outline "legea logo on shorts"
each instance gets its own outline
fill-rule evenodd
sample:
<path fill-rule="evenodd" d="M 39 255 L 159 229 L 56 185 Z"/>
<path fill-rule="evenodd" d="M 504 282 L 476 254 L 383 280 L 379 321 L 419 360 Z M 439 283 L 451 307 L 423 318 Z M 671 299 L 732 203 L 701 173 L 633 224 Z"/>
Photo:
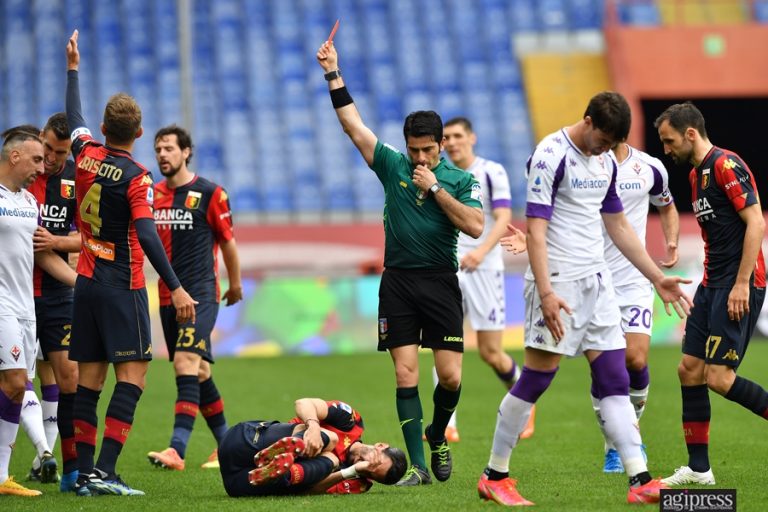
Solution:
<path fill-rule="evenodd" d="M 715 489 L 711 490 L 695 489 L 660 489 L 660 495 L 659 510 L 663 512 L 692 512 L 715 511 L 736 511 L 736 489 Z"/>
<path fill-rule="evenodd" d="M 446 342 L 463 342 L 463 337 L 459 336 L 444 336 L 443 341 Z"/>

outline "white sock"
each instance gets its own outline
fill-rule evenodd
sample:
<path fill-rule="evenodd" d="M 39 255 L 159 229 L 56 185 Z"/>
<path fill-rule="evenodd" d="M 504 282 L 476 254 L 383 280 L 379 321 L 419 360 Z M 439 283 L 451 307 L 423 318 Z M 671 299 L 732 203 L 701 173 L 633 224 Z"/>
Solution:
<path fill-rule="evenodd" d="M 488 467 L 499 472 L 508 473 L 511 454 L 519 439 L 521 433 L 527 424 L 533 404 L 522 400 L 507 392 L 499 407 L 491 452 Z"/>
<path fill-rule="evenodd" d="M 612 440 L 618 452 L 626 472 L 627 476 L 631 477 L 647 470 L 647 466 L 642 455 L 641 448 L 642 441 L 632 405 L 627 394 L 619 396 L 610 396 L 603 398 L 600 402 L 601 415 L 604 421 L 604 427 L 608 438 Z"/>
<path fill-rule="evenodd" d="M 46 440 L 52 454 L 53 453 L 56 443 L 58 435 L 57 414 L 58 408 L 58 401 L 51 401 L 41 400 L 43 422 Z"/>
<path fill-rule="evenodd" d="M 636 389 L 630 388 L 629 391 L 630 400 L 635 410 L 637 421 L 641 418 L 645 408 L 649 392 L 649 386 L 647 386 L 643 389 Z"/>
<path fill-rule="evenodd" d="M 45 430 L 43 424 L 42 408 L 34 390 L 27 390 L 24 395 L 21 413 L 20 423 L 26 432 L 37 452 L 38 458 L 42 456 L 45 451 L 50 451 L 46 438 Z"/>
<path fill-rule="evenodd" d="M 456 428 L 456 413 L 455 409 L 450 418 L 447 426 L 451 427 Z M 438 385 L 439 381 L 436 370 L 437 369 L 433 366 L 432 370 L 433 382 L 435 387 Z"/>
<path fill-rule="evenodd" d="M 598 424 L 604 439 L 604 451 L 607 453 L 609 449 L 615 449 L 614 445 L 608 437 L 606 433 L 604 421 L 601 415 L 600 410 L 600 399 L 599 399 L 590 394 L 590 396 L 594 413 L 595 413 Z"/>
<path fill-rule="evenodd" d="M 18 423 L 13 423 L 0 419 L 0 483 L 5 482 L 9 476 L 9 466 L 12 449 L 15 443 L 19 425 Z"/>

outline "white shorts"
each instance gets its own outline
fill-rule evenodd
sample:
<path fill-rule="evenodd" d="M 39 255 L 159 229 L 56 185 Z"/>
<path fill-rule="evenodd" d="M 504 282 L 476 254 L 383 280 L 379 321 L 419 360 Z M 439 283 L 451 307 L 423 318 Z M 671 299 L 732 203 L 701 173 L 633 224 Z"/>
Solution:
<path fill-rule="evenodd" d="M 621 325 L 623 332 L 628 333 L 637 333 L 651 335 L 653 320 L 654 289 L 650 282 L 643 283 L 629 283 L 625 285 L 618 286 L 614 288 L 616 299 L 621 311 L 622 318 Z"/>
<path fill-rule="evenodd" d="M 499 331 L 504 330 L 506 322 L 505 313 L 505 301 L 504 272 L 500 270 L 481 270 L 469 272 L 458 271 L 458 279 L 462 294 L 464 315 L 469 319 L 470 324 L 475 331 Z"/>
<path fill-rule="evenodd" d="M 26 369 L 30 380 L 34 379 L 38 345 L 36 335 L 36 320 L 24 319 L 18 319 L 13 316 L 0 316 L 0 370 Z"/>
<path fill-rule="evenodd" d="M 524 293 L 526 302 L 525 319 L 525 346 L 568 356 L 578 355 L 587 350 L 607 351 L 625 348 L 626 342 L 620 326 L 621 318 L 614 294 L 610 272 L 606 271 L 574 281 L 552 282 L 553 289 L 560 298 L 564 299 L 572 311 L 571 316 L 561 309 L 560 315 L 565 327 L 565 334 L 559 343 L 555 341 L 545 323 L 540 309 L 541 302 L 534 282 L 526 280 Z"/>

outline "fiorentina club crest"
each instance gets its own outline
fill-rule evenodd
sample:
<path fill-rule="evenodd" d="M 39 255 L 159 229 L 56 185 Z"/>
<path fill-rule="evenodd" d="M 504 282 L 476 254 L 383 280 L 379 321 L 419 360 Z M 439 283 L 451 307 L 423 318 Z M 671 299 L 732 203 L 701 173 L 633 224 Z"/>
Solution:
<path fill-rule="evenodd" d="M 640 173 L 642 169 L 639 163 L 635 162 L 633 169 L 634 170 L 636 174 L 640 174 Z"/>
<path fill-rule="evenodd" d="M 21 350 L 19 346 L 14 344 L 10 351 L 11 355 L 17 363 L 21 354 Z"/>
<path fill-rule="evenodd" d="M 189 191 L 186 198 L 185 203 L 185 207 L 188 209 L 198 209 L 201 201 L 202 193 L 194 191 Z"/>
<path fill-rule="evenodd" d="M 74 192 L 74 188 L 75 184 L 73 180 L 62 179 L 60 183 L 60 194 L 62 198 L 67 199 L 73 199 L 75 196 Z"/>

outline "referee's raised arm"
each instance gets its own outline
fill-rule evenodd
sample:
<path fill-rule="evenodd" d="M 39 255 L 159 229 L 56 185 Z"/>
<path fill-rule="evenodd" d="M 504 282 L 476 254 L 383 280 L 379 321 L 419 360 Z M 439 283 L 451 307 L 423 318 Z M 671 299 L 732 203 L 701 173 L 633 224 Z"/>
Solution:
<path fill-rule="evenodd" d="M 377 139 L 376 135 L 365 125 L 343 81 L 338 65 L 338 56 L 333 42 L 327 40 L 319 49 L 316 55 L 318 61 L 325 73 L 325 79 L 328 81 L 331 101 L 344 131 L 350 138 L 360 152 L 368 165 L 372 166 Z"/>

